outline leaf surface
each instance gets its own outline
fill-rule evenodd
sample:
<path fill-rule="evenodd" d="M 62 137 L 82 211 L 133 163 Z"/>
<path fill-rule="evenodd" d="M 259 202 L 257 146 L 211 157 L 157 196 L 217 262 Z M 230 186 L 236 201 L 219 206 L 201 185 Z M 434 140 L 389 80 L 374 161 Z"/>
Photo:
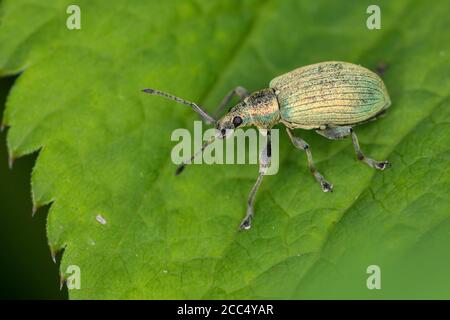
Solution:
<path fill-rule="evenodd" d="M 368 1 L 115 1 L 113 5 L 104 1 L 80 1 L 82 30 L 67 30 L 66 25 L 68 1 L 3 0 L 0 9 L 0 75 L 22 73 L 9 96 L 3 122 L 9 126 L 7 141 L 11 157 L 15 158 L 40 150 L 32 176 L 33 201 L 37 207 L 51 203 L 47 227 L 49 244 L 53 253 L 63 249 L 61 267 L 63 275 L 70 264 L 81 267 L 81 290 L 70 290 L 70 298 L 192 298 L 347 298 L 450 297 L 448 269 L 450 265 L 449 146 L 450 26 L 448 1 L 376 1 L 382 10 L 382 29 L 369 31 L 366 26 Z M 236 230 L 244 215 L 247 196 L 259 172 L 255 165 L 192 165 L 178 178 L 171 160 L 171 132 L 181 126 L 192 130 L 196 115 L 187 108 L 140 92 L 145 87 L 159 88 L 200 103 L 211 112 L 228 90 L 240 84 L 252 91 L 266 87 L 272 78 L 297 67 L 326 60 L 341 60 L 360 64 L 374 70 L 380 64 L 386 65 L 383 77 L 393 102 L 386 117 L 357 128 L 363 150 L 378 160 L 389 159 L 394 166 L 382 173 L 356 162 L 350 140 L 331 141 L 307 131 L 296 132 L 310 144 L 317 167 L 334 184 L 335 192 L 325 195 L 308 172 L 305 155 L 293 148 L 283 131 L 280 138 L 280 172 L 276 175 L 266 177 L 257 198 L 254 226 L 248 233 Z M 382 291 L 366 289 L 367 266 L 380 265 L 383 274 Z M 98 215 L 107 222 L 99 224 Z"/>

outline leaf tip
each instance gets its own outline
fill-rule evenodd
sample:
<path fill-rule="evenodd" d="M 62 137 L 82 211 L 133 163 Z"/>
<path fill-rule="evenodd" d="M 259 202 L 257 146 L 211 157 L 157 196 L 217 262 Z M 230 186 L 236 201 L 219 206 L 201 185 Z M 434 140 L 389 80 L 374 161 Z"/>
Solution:
<path fill-rule="evenodd" d="M 9 155 L 8 162 L 8 166 L 11 171 L 13 168 L 14 163 L 15 159 L 15 157 L 11 155 L 10 157 Z"/>
<path fill-rule="evenodd" d="M 55 248 L 50 248 L 51 257 L 53 262 L 56 264 L 56 258 L 57 250 L 53 249 Z"/>
<path fill-rule="evenodd" d="M 60 291 L 61 291 L 66 281 L 66 279 L 63 273 L 60 273 L 59 281 Z"/>
<path fill-rule="evenodd" d="M 38 204 L 33 204 L 32 211 L 32 217 L 34 217 L 37 211 L 40 207 Z"/>

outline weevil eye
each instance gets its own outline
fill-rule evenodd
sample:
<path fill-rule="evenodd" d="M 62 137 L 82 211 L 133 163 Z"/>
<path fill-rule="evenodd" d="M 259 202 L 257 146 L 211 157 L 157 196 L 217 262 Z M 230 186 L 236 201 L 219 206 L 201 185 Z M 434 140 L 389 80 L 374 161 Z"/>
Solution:
<path fill-rule="evenodd" d="M 243 121 L 241 117 L 239 116 L 235 116 L 233 119 L 233 124 L 235 128 L 242 124 Z"/>
<path fill-rule="evenodd" d="M 225 136 L 226 132 L 226 129 L 221 129 L 221 132 L 222 136 Z"/>

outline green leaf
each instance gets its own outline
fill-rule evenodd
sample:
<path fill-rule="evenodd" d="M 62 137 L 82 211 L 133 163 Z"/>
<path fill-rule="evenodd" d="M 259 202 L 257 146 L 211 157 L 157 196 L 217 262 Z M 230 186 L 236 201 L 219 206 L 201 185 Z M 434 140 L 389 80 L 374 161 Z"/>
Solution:
<path fill-rule="evenodd" d="M 282 298 L 450 298 L 450 259 L 449 150 L 450 28 L 449 1 L 376 1 L 381 9 L 381 30 L 368 30 L 366 7 L 375 1 L 127 1 L 77 1 L 81 9 L 81 30 L 66 29 L 67 7 L 72 1 L 2 0 L 0 9 L 0 74 L 7 75 L 22 71 L 9 96 L 3 122 L 9 126 L 7 140 L 10 156 L 15 158 L 40 150 L 32 176 L 33 201 L 37 207 L 50 204 L 47 227 L 49 245 L 53 253 L 64 248 L 60 269 L 66 278 L 68 265 L 78 265 L 81 271 L 81 290 L 70 289 L 70 298 Z M 189 108 L 139 92 L 146 87 L 159 88 L 205 105 L 210 112 L 233 86 L 242 85 L 253 91 L 267 86 L 271 78 L 303 65 L 328 60 L 350 61 L 374 69 L 380 62 L 387 66 L 383 76 L 393 103 L 386 117 L 357 128 L 363 150 L 378 160 L 389 159 L 393 167 L 380 173 L 356 161 L 350 140 L 330 141 L 309 131 L 297 131 L 310 144 L 317 166 L 335 186 L 333 194 L 324 194 L 308 172 L 305 155 L 293 148 L 284 131 L 280 138 L 280 172 L 266 178 L 258 195 L 253 229 L 239 233 L 238 226 L 244 215 L 247 195 L 257 176 L 258 166 L 192 165 L 178 178 L 171 160 L 171 131 L 182 126 L 192 130 L 196 116 Z M 379 264 L 382 274 L 382 290 L 367 290 L 367 266 Z M 97 221 L 98 214 L 106 220 L 106 225 Z"/>

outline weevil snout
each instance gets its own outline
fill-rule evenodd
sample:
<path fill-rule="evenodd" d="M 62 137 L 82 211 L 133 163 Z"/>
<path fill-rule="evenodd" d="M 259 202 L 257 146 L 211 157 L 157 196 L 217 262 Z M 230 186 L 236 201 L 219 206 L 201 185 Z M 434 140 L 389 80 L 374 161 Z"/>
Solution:
<path fill-rule="evenodd" d="M 217 128 L 216 131 L 216 137 L 219 139 L 227 139 L 232 136 L 233 132 L 234 134 L 234 129 L 227 128 Z"/>

